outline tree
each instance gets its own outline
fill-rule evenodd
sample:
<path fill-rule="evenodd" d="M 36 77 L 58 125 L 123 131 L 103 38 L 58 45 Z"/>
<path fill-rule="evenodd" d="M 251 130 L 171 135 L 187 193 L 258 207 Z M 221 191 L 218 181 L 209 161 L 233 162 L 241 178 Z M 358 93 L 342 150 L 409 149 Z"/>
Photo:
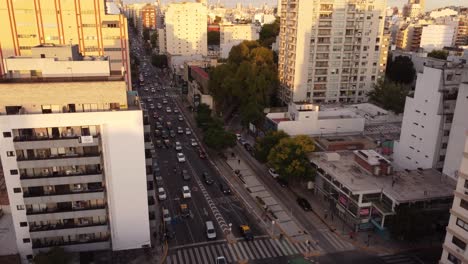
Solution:
<path fill-rule="evenodd" d="M 151 58 L 151 61 L 152 65 L 158 68 L 166 68 L 168 64 L 167 61 L 167 56 L 165 55 L 153 54 Z"/>
<path fill-rule="evenodd" d="M 259 36 L 259 41 L 261 45 L 267 48 L 271 49 L 271 45 L 275 42 L 280 30 L 280 20 L 276 19 L 274 23 L 270 24 L 264 24 L 262 28 L 261 29 Z"/>
<path fill-rule="evenodd" d="M 304 179 L 309 180 L 314 180 L 315 176 L 315 173 L 308 159 L 307 154 L 315 149 L 315 143 L 309 136 L 297 136 L 293 138 L 282 138 L 277 145 L 271 149 L 268 158 L 268 164 L 276 170 L 281 175 L 279 176 L 289 181 L 299 181 Z"/>
<path fill-rule="evenodd" d="M 207 35 L 208 46 L 209 45 L 220 45 L 220 32 L 218 31 L 209 31 Z"/>
<path fill-rule="evenodd" d="M 146 41 L 150 40 L 150 30 L 148 28 L 144 28 L 143 31 L 143 40 Z"/>
<path fill-rule="evenodd" d="M 443 60 L 446 60 L 448 56 L 448 51 L 442 50 L 434 50 L 427 54 L 429 55 L 426 56 L 430 57 Z"/>
<path fill-rule="evenodd" d="M 265 136 L 261 138 L 257 138 L 255 146 L 255 156 L 258 160 L 262 162 L 266 162 L 269 154 L 272 148 L 278 144 L 281 139 L 290 137 L 285 132 L 281 130 L 278 131 L 271 131 L 267 132 Z"/>
<path fill-rule="evenodd" d="M 389 60 L 387 63 L 386 78 L 394 82 L 398 83 L 411 84 L 415 78 L 416 74 L 411 58 L 404 56 L 398 56 L 393 60 Z"/>
<path fill-rule="evenodd" d="M 36 264 L 65 264 L 70 263 L 71 259 L 71 258 L 70 254 L 66 252 L 63 248 L 58 247 L 54 247 L 47 252 L 42 252 L 36 255 L 35 256 L 33 262 Z"/>
<path fill-rule="evenodd" d="M 157 44 L 158 38 L 157 32 L 153 32 L 151 35 L 150 40 L 152 47 L 152 48 L 156 48 Z"/>
<path fill-rule="evenodd" d="M 387 110 L 390 110 L 398 114 L 402 113 L 404 111 L 405 101 L 409 93 L 409 89 L 406 85 L 393 82 L 380 80 L 374 87 L 374 89 L 368 93 L 369 100 L 373 102 Z"/>
<path fill-rule="evenodd" d="M 216 150 L 223 150 L 229 147 L 234 147 L 236 144 L 237 139 L 236 135 L 221 128 L 209 128 L 206 132 L 204 136 L 204 141 L 207 146 Z"/>

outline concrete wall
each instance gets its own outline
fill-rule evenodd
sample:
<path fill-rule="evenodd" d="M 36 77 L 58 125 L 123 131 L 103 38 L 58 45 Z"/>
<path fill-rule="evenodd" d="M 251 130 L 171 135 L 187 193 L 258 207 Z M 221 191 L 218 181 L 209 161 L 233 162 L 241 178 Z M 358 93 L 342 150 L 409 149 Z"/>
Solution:
<path fill-rule="evenodd" d="M 441 49 L 446 46 L 452 46 L 455 32 L 455 29 L 453 25 L 428 25 L 423 28 L 421 38 L 420 47 L 424 49 L 425 51 L 429 52 L 435 49 Z"/>

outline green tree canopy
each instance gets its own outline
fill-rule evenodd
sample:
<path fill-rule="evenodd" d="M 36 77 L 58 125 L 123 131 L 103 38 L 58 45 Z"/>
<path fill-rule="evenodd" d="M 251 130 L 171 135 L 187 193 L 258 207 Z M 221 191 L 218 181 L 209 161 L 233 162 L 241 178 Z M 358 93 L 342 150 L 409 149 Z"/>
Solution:
<path fill-rule="evenodd" d="M 71 258 L 70 254 L 66 252 L 63 248 L 58 247 L 54 247 L 47 252 L 42 252 L 34 256 L 33 262 L 36 264 L 65 264 L 70 263 L 71 259 Z"/>
<path fill-rule="evenodd" d="M 257 138 L 255 146 L 255 155 L 258 160 L 262 162 L 266 162 L 269 154 L 272 148 L 278 144 L 281 139 L 290 137 L 285 132 L 281 130 L 279 131 L 270 131 L 266 133 L 264 137 L 260 138 L 261 137 Z"/>
<path fill-rule="evenodd" d="M 157 32 L 153 32 L 150 37 L 150 41 L 152 46 L 152 48 L 156 48 L 158 39 L 158 35 Z"/>
<path fill-rule="evenodd" d="M 166 68 L 168 64 L 167 61 L 167 56 L 165 55 L 153 54 L 151 57 L 151 62 L 153 66 L 160 68 Z"/>
<path fill-rule="evenodd" d="M 143 40 L 146 41 L 150 40 L 150 30 L 148 28 L 144 28 L 143 31 Z"/>
<path fill-rule="evenodd" d="M 388 81 L 384 81 L 380 80 L 374 87 L 374 89 L 368 93 L 369 100 L 373 102 L 387 110 L 391 110 L 397 114 L 402 113 L 404 109 L 406 98 L 409 93 L 409 89 L 406 85 Z"/>
<path fill-rule="evenodd" d="M 271 44 L 275 42 L 280 30 L 280 20 L 277 18 L 274 23 L 268 24 L 264 24 L 262 28 L 261 29 L 259 36 L 259 41 L 262 46 L 269 48 L 271 48 Z"/>
<path fill-rule="evenodd" d="M 299 181 L 303 179 L 311 180 L 315 180 L 315 173 L 308 159 L 307 154 L 315 150 L 315 143 L 309 136 L 301 135 L 291 138 L 289 137 L 281 139 L 277 145 L 272 148 L 268 156 L 268 164 L 274 168 L 281 176 L 289 181 Z"/>
<path fill-rule="evenodd" d="M 409 57 L 403 56 L 397 56 L 394 61 L 391 58 L 387 61 L 386 78 L 394 82 L 398 83 L 411 84 L 416 76 L 416 72 L 413 63 Z"/>
<path fill-rule="evenodd" d="M 430 57 L 443 60 L 446 60 L 448 56 L 448 51 L 442 50 L 434 50 L 427 54 L 429 55 L 426 56 Z"/>
<path fill-rule="evenodd" d="M 245 41 L 240 44 L 233 47 L 230 52 L 227 63 L 218 66 L 210 71 L 210 79 L 209 88 L 219 110 L 226 109 L 232 107 L 237 107 L 241 115 L 242 123 L 245 127 L 250 123 L 257 125 L 261 124 L 264 118 L 263 109 L 271 105 L 271 99 L 275 93 L 278 85 L 277 67 L 274 60 L 272 51 L 262 46 L 256 41 Z"/>
<path fill-rule="evenodd" d="M 207 38 L 208 45 L 220 45 L 220 32 L 218 31 L 209 31 L 207 34 Z"/>
<path fill-rule="evenodd" d="M 206 130 L 204 137 L 204 141 L 207 146 L 215 150 L 221 150 L 225 149 L 229 147 L 234 147 L 236 144 L 237 139 L 235 134 L 234 134 L 223 129 L 217 128 L 210 128 Z"/>

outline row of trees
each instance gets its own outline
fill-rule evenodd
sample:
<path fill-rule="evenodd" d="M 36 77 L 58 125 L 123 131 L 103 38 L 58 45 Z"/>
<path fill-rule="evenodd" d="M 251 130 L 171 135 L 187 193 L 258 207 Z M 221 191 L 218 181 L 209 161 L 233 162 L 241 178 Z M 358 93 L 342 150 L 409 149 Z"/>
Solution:
<path fill-rule="evenodd" d="M 166 55 L 152 54 L 151 59 L 151 61 L 152 65 L 158 68 L 166 68 L 168 65 L 167 57 Z"/>
<path fill-rule="evenodd" d="M 197 109 L 196 117 L 195 118 L 198 126 L 203 130 L 204 134 L 204 143 L 209 147 L 215 150 L 222 150 L 236 145 L 236 135 L 224 129 L 222 121 L 216 118 L 213 118 L 211 110 L 208 105 L 204 104 L 200 104 Z"/>
<path fill-rule="evenodd" d="M 210 71 L 210 78 L 209 89 L 216 103 L 218 111 L 228 111 L 239 110 L 242 123 L 245 127 L 250 123 L 258 125 L 263 121 L 264 116 L 263 109 L 269 106 L 276 91 L 278 84 L 277 67 L 273 60 L 273 55 L 272 51 L 262 46 L 256 41 L 245 41 L 240 44 L 232 48 L 226 63 L 216 67 Z"/>
<path fill-rule="evenodd" d="M 256 158 L 261 162 L 265 162 L 279 173 L 280 177 L 290 181 L 314 180 L 315 176 L 315 172 L 308 159 L 307 154 L 315 150 L 315 143 L 310 137 L 303 135 L 292 137 L 282 131 L 271 131 L 261 138 L 257 138 L 255 153 Z"/>

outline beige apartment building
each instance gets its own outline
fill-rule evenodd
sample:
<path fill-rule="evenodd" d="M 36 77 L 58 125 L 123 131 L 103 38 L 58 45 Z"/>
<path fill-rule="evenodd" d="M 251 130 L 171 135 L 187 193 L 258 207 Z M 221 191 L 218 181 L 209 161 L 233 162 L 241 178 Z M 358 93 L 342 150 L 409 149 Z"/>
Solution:
<path fill-rule="evenodd" d="M 84 56 L 108 56 L 110 60 L 110 69 L 113 74 L 124 74 L 127 85 L 127 89 L 131 89 L 127 20 L 114 3 L 103 0 L 50 0 L 46 1 L 24 0 L 5 0 L 0 2 L 0 58 L 0 76 L 5 75 L 5 68 L 3 64 L 3 59 L 13 56 L 30 56 L 32 47 L 42 44 L 54 44 L 59 45 L 78 44 L 80 53 Z"/>
<path fill-rule="evenodd" d="M 446 227 L 447 232 L 443 246 L 443 252 L 439 264 L 455 264 L 468 263 L 468 253 L 467 249 L 468 239 L 468 163 L 468 137 L 466 137 L 464 148 L 463 156 L 460 168 L 458 172 L 458 180 L 454 195 L 454 200 L 452 208 L 450 211 L 451 214 L 448 226 Z"/>
<path fill-rule="evenodd" d="M 386 1 L 382 0 L 373 1 L 349 0 L 344 1 L 332 0 L 311 1 L 305 0 L 281 0 L 281 24 L 279 39 L 279 60 L 280 98 L 285 102 L 311 102 L 315 103 L 326 102 L 360 102 L 368 100 L 366 95 L 384 72 L 386 64 L 386 56 L 381 56 L 388 51 L 388 42 L 383 39 Z"/>

